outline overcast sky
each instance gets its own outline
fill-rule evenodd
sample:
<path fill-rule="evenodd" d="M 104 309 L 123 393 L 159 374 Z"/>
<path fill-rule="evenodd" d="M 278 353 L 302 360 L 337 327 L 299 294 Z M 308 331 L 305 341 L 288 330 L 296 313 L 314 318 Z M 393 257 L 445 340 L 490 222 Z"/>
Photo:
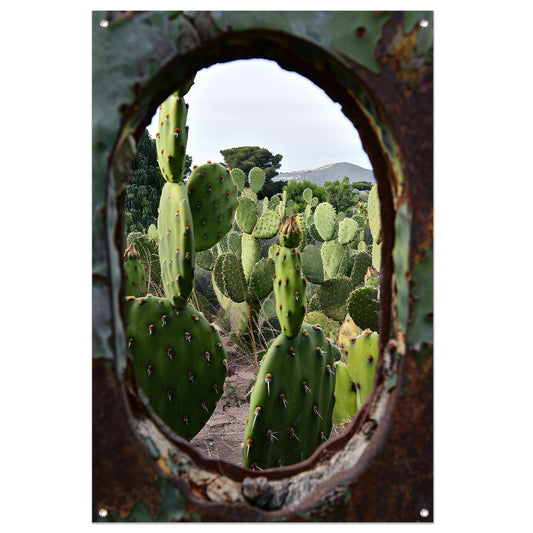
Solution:
<path fill-rule="evenodd" d="M 371 170 L 371 164 L 361 145 L 358 132 L 342 112 L 340 105 L 332 101 L 323 90 L 306 78 L 296 73 L 281 69 L 275 62 L 262 59 L 252 59 L 214 65 L 197 73 L 194 84 L 185 98 L 189 106 L 188 118 L 189 132 L 187 152 L 193 159 L 193 164 L 202 164 L 208 160 L 220 162 L 224 159 L 219 150 L 240 146 L 259 146 L 282 156 L 280 172 L 286 172 L 310 169 L 337 162 L 349 162 Z M 157 131 L 157 113 L 148 129 L 154 138 Z"/>

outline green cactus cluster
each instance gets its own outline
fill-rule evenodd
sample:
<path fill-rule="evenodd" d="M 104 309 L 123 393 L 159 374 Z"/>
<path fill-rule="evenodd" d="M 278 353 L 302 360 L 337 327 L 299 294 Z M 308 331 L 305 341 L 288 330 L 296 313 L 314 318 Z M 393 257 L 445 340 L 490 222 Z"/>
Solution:
<path fill-rule="evenodd" d="M 279 322 L 283 331 L 273 342 L 262 361 L 254 388 L 250 398 L 250 409 L 244 433 L 243 452 L 243 467 L 263 469 L 289 465 L 302 461 L 311 455 L 321 443 L 328 439 L 332 425 L 332 414 L 335 401 L 335 381 L 333 348 L 320 327 L 301 323 L 305 312 L 305 282 L 297 262 L 299 254 L 295 249 L 299 243 L 301 231 L 292 215 L 280 230 L 280 245 L 276 253 L 275 272 L 273 283 Z"/>
<path fill-rule="evenodd" d="M 184 179 L 184 166 L 187 137 L 187 107 L 182 96 L 175 92 L 160 107 L 158 133 L 156 139 L 160 169 L 166 182 L 162 189 L 158 219 L 159 256 L 164 297 L 148 295 L 142 298 L 128 297 L 127 329 L 128 352 L 132 360 L 137 384 L 156 415 L 177 434 L 188 440 L 197 434 L 213 412 L 222 392 L 226 373 L 226 353 L 218 331 L 189 301 L 194 287 L 197 251 L 204 254 L 224 237 L 232 227 L 237 201 L 237 189 L 231 175 L 222 165 L 210 162 L 194 169 L 187 184 Z"/>

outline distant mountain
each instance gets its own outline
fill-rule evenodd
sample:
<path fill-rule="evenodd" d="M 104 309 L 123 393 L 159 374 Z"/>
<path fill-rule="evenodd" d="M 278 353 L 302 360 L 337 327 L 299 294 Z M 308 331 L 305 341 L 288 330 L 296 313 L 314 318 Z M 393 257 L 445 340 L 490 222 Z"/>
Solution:
<path fill-rule="evenodd" d="M 376 183 L 373 171 L 348 162 L 338 162 L 313 169 L 288 172 L 280 172 L 274 179 L 275 181 L 284 180 L 294 180 L 301 181 L 308 180 L 320 186 L 325 182 L 338 180 L 341 182 L 346 175 L 352 182 L 363 181 L 367 181 L 372 183 Z"/>

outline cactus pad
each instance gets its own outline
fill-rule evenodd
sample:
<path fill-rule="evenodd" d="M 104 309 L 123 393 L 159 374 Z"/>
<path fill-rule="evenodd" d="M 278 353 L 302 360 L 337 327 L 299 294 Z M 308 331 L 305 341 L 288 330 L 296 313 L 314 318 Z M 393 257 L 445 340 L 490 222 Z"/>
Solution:
<path fill-rule="evenodd" d="M 307 245 L 301 253 L 301 261 L 303 274 L 310 282 L 318 284 L 322 283 L 324 280 L 324 274 L 321 250 L 319 247 L 312 245 Z"/>
<path fill-rule="evenodd" d="M 333 349 L 320 328 L 315 328 L 308 324 L 303 324 L 301 333 L 293 339 L 281 334 L 274 340 L 262 362 L 250 400 L 250 410 L 244 434 L 243 457 L 243 467 L 248 468 L 271 468 L 293 464 L 308 458 L 329 436 L 332 424 L 331 420 L 334 404 L 334 393 L 335 383 Z"/>
<path fill-rule="evenodd" d="M 298 335 L 306 310 L 306 280 L 302 277 L 300 252 L 294 247 L 299 245 L 300 231 L 294 217 L 290 217 L 280 230 L 280 240 L 282 244 L 275 253 L 275 275 L 273 283 L 276 302 L 276 307 L 278 319 L 282 327 L 282 333 L 290 338 Z M 283 244 L 293 245 L 291 247 L 283 246 Z"/>
<path fill-rule="evenodd" d="M 350 218 L 345 218 L 339 223 L 338 240 L 340 244 L 347 244 L 353 241 L 358 235 L 359 231 L 359 227 L 358 223 L 354 220 Z"/>
<path fill-rule="evenodd" d="M 241 197 L 237 208 L 236 217 L 237 223 L 240 229 L 245 233 L 251 234 L 256 224 L 257 220 L 257 207 L 256 203 L 252 200 L 245 197 Z"/>
<path fill-rule="evenodd" d="M 144 298 L 129 299 L 127 305 L 128 318 L 127 323 L 128 352 L 132 359 L 137 384 L 149 401 L 154 412 L 177 434 L 188 440 L 198 433 L 213 412 L 222 393 L 226 372 L 226 353 L 217 330 L 189 304 L 177 311 L 168 299 L 148 296 Z"/>
<path fill-rule="evenodd" d="M 160 201 L 158 221 L 159 250 L 163 288 L 165 294 L 178 308 L 184 306 L 188 299 L 193 288 L 195 256 L 194 235 L 193 223 L 185 185 L 183 181 L 178 183 L 167 182 L 163 188 Z"/>
<path fill-rule="evenodd" d="M 281 220 L 277 212 L 269 210 L 266 210 L 261 216 L 258 220 L 252 232 L 252 236 L 256 238 L 264 239 L 268 239 L 274 237 L 278 232 L 280 226 Z"/>
<path fill-rule="evenodd" d="M 242 192 L 245 187 L 246 176 L 242 170 L 238 168 L 236 168 L 230 171 L 235 184 L 237 185 L 238 191 Z"/>
<path fill-rule="evenodd" d="M 344 253 L 344 247 L 336 240 L 328 240 L 322 245 L 321 252 L 325 278 L 328 279 L 335 277 L 339 273 L 339 269 Z"/>
<path fill-rule="evenodd" d="M 334 238 L 336 227 L 336 215 L 335 210 L 332 205 L 327 202 L 322 202 L 315 207 L 314 218 L 314 223 L 319 234 L 324 241 L 330 240 Z"/>
<path fill-rule="evenodd" d="M 353 291 L 350 295 L 348 301 L 348 313 L 360 329 L 370 329 L 374 331 L 378 331 L 378 314 L 380 307 L 378 300 L 378 289 L 368 286 L 364 286 Z"/>
<path fill-rule="evenodd" d="M 320 310 L 329 317 L 337 321 L 342 322 L 345 317 L 347 309 L 347 301 L 352 290 L 352 286 L 350 280 L 345 276 L 339 276 L 335 278 L 326 280 L 323 284 L 319 285 L 314 296 L 316 300 L 316 309 Z"/>
<path fill-rule="evenodd" d="M 228 233 L 232 226 L 237 206 L 237 189 L 229 171 L 222 164 L 209 162 L 203 165 L 194 168 L 187 183 L 187 190 L 191 212 L 193 219 L 195 246 L 196 251 L 201 251 L 210 248 L 218 242 Z"/>
<path fill-rule="evenodd" d="M 254 167 L 249 171 L 248 178 L 249 184 L 251 189 L 256 193 L 260 191 L 264 184 L 265 180 L 265 174 L 264 170 L 263 170 L 258 167 Z"/>
<path fill-rule="evenodd" d="M 241 242 L 241 254 L 243 270 L 246 280 L 248 281 L 255 264 L 261 259 L 261 250 L 258 242 L 250 233 L 242 233 Z"/>
<path fill-rule="evenodd" d="M 356 401 L 356 410 L 358 411 L 370 395 L 374 385 L 375 374 L 379 353 L 379 335 L 371 330 L 367 328 L 363 333 L 357 337 L 355 341 L 351 343 L 346 356 L 346 362 L 349 374 L 355 385 Z"/>
<path fill-rule="evenodd" d="M 125 284 L 125 296 L 141 296 L 146 294 L 147 290 L 147 278 L 145 269 L 140 259 L 140 254 L 136 249 L 134 243 L 132 242 L 125 252 L 124 257 L 125 262 L 124 266 Z"/>
<path fill-rule="evenodd" d="M 275 273 L 275 265 L 273 260 L 269 258 L 261 258 L 253 267 L 249 281 L 249 292 L 251 297 L 257 301 L 260 301 L 267 297 L 272 291 L 272 279 Z"/>
<path fill-rule="evenodd" d="M 156 146 L 158 163 L 163 176 L 167 182 L 179 182 L 183 179 L 183 175 L 185 166 L 186 150 L 188 135 L 188 129 L 186 122 L 188 106 L 182 96 L 181 98 L 176 91 L 164 101 L 160 107 L 158 132 L 156 135 Z"/>
<path fill-rule="evenodd" d="M 380 205 L 377 187 L 377 185 L 374 185 L 371 190 L 369 194 L 368 201 L 368 209 L 369 225 L 373 240 L 380 242 L 381 225 L 380 210 Z"/>
<path fill-rule="evenodd" d="M 240 258 L 235 254 L 231 252 L 227 252 L 218 256 L 216 260 L 213 272 L 213 277 L 216 285 L 223 295 L 238 303 L 246 301 L 247 295 L 247 286 Z"/>
<path fill-rule="evenodd" d="M 332 417 L 334 421 L 338 426 L 342 427 L 351 421 L 357 410 L 356 385 L 353 381 L 349 373 L 347 365 L 340 361 L 334 362 L 336 376 L 335 393 L 336 399 Z"/>
<path fill-rule="evenodd" d="M 351 279 L 354 289 L 364 285 L 365 281 L 365 277 L 368 269 L 372 264 L 372 257 L 366 252 L 357 252 L 354 257 L 353 266 L 351 274 Z"/>

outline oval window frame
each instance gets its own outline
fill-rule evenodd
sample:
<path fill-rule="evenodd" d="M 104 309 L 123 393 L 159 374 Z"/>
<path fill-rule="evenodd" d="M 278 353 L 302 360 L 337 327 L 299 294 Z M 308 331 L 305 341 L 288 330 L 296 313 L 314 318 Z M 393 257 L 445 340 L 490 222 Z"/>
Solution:
<path fill-rule="evenodd" d="M 393 412 L 398 400 L 397 390 L 389 380 L 395 376 L 400 382 L 403 376 L 402 357 L 405 353 L 405 343 L 389 335 L 397 320 L 396 311 L 397 286 L 394 282 L 393 250 L 399 197 L 403 188 L 402 170 L 388 125 L 379 119 L 380 106 L 367 84 L 366 73 L 298 35 L 288 35 L 282 31 L 253 27 L 237 32 L 230 28 L 224 31 L 207 28 L 211 15 L 203 11 L 186 17 L 178 16 L 182 48 L 143 81 L 128 86 L 134 97 L 123 92 L 124 101 L 120 107 L 120 128 L 107 132 L 114 140 L 105 171 L 107 216 L 105 220 L 105 233 L 110 272 L 109 281 L 112 297 L 114 345 L 112 352 L 117 380 L 123 384 L 127 410 L 144 454 L 159 474 L 173 483 L 193 506 L 210 508 L 212 512 L 239 519 L 250 515 L 250 510 L 258 516 L 273 519 L 301 513 L 339 497 L 338 487 L 353 482 L 369 465 L 389 432 Z M 345 432 L 325 443 L 307 460 L 296 465 L 260 472 L 246 470 L 239 466 L 205 458 L 184 441 L 169 433 L 149 416 L 151 427 L 147 429 L 146 407 L 135 401 L 134 386 L 125 353 L 124 310 L 117 273 L 122 268 L 119 259 L 121 218 L 120 208 L 123 183 L 127 178 L 132 139 L 138 138 L 150 120 L 159 102 L 197 71 L 217 63 L 254 57 L 274 60 L 283 68 L 297 72 L 311 80 L 342 106 L 345 114 L 359 132 L 364 147 L 372 163 L 378 184 L 383 228 L 382 269 L 383 278 L 381 282 L 382 308 L 389 311 L 380 318 L 381 355 L 373 394 Z M 127 21 L 149 16 L 116 14 L 112 25 L 102 26 L 99 21 L 114 18 L 107 13 L 105 19 L 95 12 L 92 20 L 103 32 Z M 290 494 L 291 487 L 308 487 L 310 482 L 314 489 L 308 495 L 297 488 Z M 169 444 L 172 450 L 164 461 L 159 451 Z M 139 66 L 145 57 L 129 58 L 130 64 Z M 106 143 L 95 138 L 96 148 L 103 149 Z M 174 472 L 169 460 L 180 466 Z M 94 172 L 102 171 L 102 165 L 95 165 Z M 227 504 L 228 495 L 234 498 L 231 505 Z M 176 14 L 162 14 L 170 20 Z M 355 450 L 349 449 L 356 439 Z M 145 74 L 153 67 L 145 66 Z M 119 347 L 123 338 L 124 351 Z M 116 209 L 116 216 L 108 216 Z M 335 469 L 335 463 L 344 465 Z"/>

